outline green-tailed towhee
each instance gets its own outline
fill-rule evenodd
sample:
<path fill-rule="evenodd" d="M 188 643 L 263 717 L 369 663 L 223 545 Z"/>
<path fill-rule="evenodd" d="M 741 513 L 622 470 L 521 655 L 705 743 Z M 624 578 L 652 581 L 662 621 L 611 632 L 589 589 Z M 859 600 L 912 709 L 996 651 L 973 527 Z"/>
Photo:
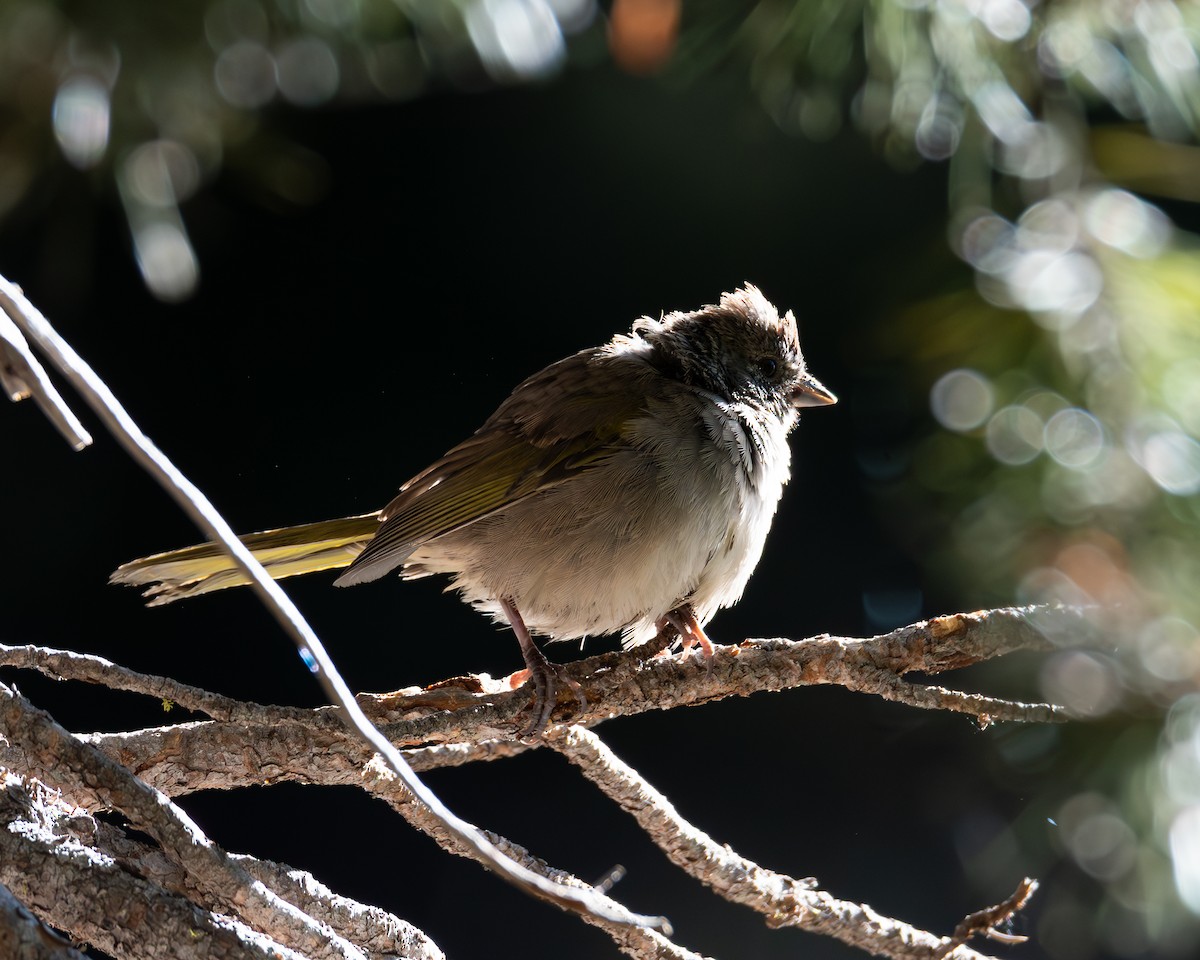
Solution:
<path fill-rule="evenodd" d="M 540 734 L 555 703 L 558 673 L 533 643 L 531 632 L 559 641 L 621 631 L 628 646 L 674 628 L 686 644 L 711 651 L 702 624 L 739 598 L 758 561 L 789 471 L 788 435 L 802 407 L 833 404 L 834 396 L 807 372 L 791 312 L 781 317 L 757 288 L 749 284 L 710 306 L 635 321 L 631 333 L 558 361 L 521 383 L 476 433 L 403 485 L 394 500 L 378 513 L 273 530 L 242 538 L 274 578 L 330 568 L 348 567 L 334 582 L 344 586 L 377 579 L 399 567 L 404 578 L 446 573 L 465 601 L 513 626 L 534 683 L 533 718 L 526 735 Z M 134 560 L 115 571 L 112 581 L 144 586 L 154 605 L 247 582 L 218 547 L 207 544 Z"/>

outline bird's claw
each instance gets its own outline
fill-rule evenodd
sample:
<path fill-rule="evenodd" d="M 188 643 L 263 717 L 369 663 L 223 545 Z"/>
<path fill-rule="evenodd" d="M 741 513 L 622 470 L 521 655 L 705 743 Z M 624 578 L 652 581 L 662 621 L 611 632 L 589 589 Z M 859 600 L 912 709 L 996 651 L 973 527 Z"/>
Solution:
<path fill-rule="evenodd" d="M 511 679 L 514 686 L 526 681 L 531 687 L 531 708 L 533 715 L 529 723 L 518 736 L 523 740 L 533 741 L 541 738 L 556 706 L 560 685 L 564 685 L 570 689 L 582 712 L 588 708 L 588 701 L 580 683 L 570 676 L 565 667 L 543 658 L 539 663 L 514 674 Z"/>

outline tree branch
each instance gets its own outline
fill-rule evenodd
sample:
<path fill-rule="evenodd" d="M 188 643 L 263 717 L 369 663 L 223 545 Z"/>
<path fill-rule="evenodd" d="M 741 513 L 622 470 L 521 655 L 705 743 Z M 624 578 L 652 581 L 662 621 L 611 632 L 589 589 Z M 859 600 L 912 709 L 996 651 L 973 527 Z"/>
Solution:
<path fill-rule="evenodd" d="M 389 769 L 375 758 L 365 769 L 361 784 L 369 793 L 386 802 L 412 826 L 433 839 L 443 849 L 458 856 L 477 859 L 471 849 L 462 843 L 408 794 Z M 582 920 L 607 932 L 621 950 L 635 960 L 707 960 L 701 956 L 674 943 L 664 934 L 649 928 L 613 923 L 596 914 L 579 914 Z M 555 883 L 588 891 L 590 895 L 602 897 L 606 894 L 597 888 L 531 854 L 527 849 L 498 834 L 488 831 L 489 840 L 511 860 Z"/>
<path fill-rule="evenodd" d="M 426 935 L 411 924 L 386 911 L 335 894 L 308 873 L 282 864 L 241 854 L 228 854 L 229 858 L 244 867 L 249 874 L 272 891 L 366 952 L 411 960 L 444 960 L 444 954 Z M 89 843 L 102 853 L 113 858 L 122 868 L 175 893 L 182 893 L 205 909 L 221 913 L 234 912 L 235 890 L 222 890 L 221 901 L 214 901 L 195 885 L 185 871 L 159 848 L 131 838 L 120 827 L 93 819 L 78 809 L 58 817 L 52 824 L 59 836 L 73 836 Z"/>
<path fill-rule="evenodd" d="M 111 857 L 72 835 L 62 824 L 71 818 L 71 811 L 38 783 L 6 774 L 0 782 L 0 883 L 7 885 L 33 913 L 41 919 L 109 953 L 133 960 L 195 960 L 198 941 L 205 944 L 207 955 L 228 960 L 307 960 L 303 956 L 241 923 L 203 909 L 153 883 L 127 872 Z"/>
<path fill-rule="evenodd" d="M 90 435 L 67 405 L 30 349 L 26 340 L 14 321 L 20 312 L 7 286 L 0 282 L 0 384 L 11 401 L 15 402 L 32 397 L 43 413 L 76 451 L 82 450 L 93 442 Z"/>
<path fill-rule="evenodd" d="M 908 683 L 899 674 L 948 670 L 1019 650 L 1054 650 L 1063 633 L 1090 634 L 1087 610 L 1035 607 L 994 610 L 936 618 L 866 640 L 820 637 L 802 641 L 748 640 L 737 646 L 717 646 L 711 665 L 689 652 L 640 660 L 634 651 L 605 654 L 568 665 L 568 672 L 584 687 L 589 707 L 576 713 L 574 701 L 564 703 L 555 717 L 574 719 L 574 725 L 593 726 L 613 717 L 813 684 L 838 684 L 926 709 L 947 709 L 968 714 L 984 725 L 994 721 L 1046 722 L 1067 719 L 1064 708 L 1043 704 L 1024 704 Z M 230 703 L 215 711 L 243 718 L 237 722 L 195 722 L 129 732 L 92 734 L 83 738 L 169 796 L 284 780 L 327 785 L 356 784 L 374 752 L 347 734 L 328 707 L 310 711 Z M 513 755 L 534 747 L 510 739 L 529 695 L 523 690 L 494 693 L 508 684 L 482 677 L 443 682 L 430 691 L 359 697 L 396 745 L 422 748 L 406 754 L 416 770 Z M 65 657 L 43 648 L 0 648 L 0 665 L 22 665 L 58 676 L 104 681 L 98 658 Z M 115 685 L 159 696 L 166 687 L 121 668 Z M 11 747 L 0 746 L 0 758 L 18 767 L 21 761 Z M 191 702 L 210 706 L 216 696 L 199 690 Z"/>
<path fill-rule="evenodd" d="M 219 901 L 222 889 L 236 891 L 240 898 L 231 906 L 257 928 L 311 957 L 363 957 L 358 948 L 254 879 L 240 864 L 210 843 L 184 813 L 160 793 L 81 738 L 76 738 L 0 683 L 0 742 L 31 774 L 61 787 L 72 800 L 90 807 L 117 808 L 162 845 L 169 859 L 186 873 L 188 886 L 196 889 L 207 899 Z M 625 909 L 581 881 L 534 858 L 518 846 L 492 833 L 485 838 L 520 868 L 599 905 L 598 911 L 579 914 L 608 932 L 632 957 L 668 960 L 701 960 L 655 931 L 614 920 Z M 422 803 L 377 758 L 376 777 L 364 783 L 362 764 L 355 768 L 354 782 L 387 800 L 407 820 L 451 852 L 483 862 L 474 845 L 465 843 Z M 361 743 L 342 729 L 323 730 L 348 750 L 363 750 Z M 301 725 L 284 723 L 281 727 L 302 730 Z"/>
<path fill-rule="evenodd" d="M 1022 649 L 1053 650 L 1064 634 L 1087 632 L 1087 611 L 1064 608 L 1019 608 L 941 617 L 863 641 L 823 636 L 803 641 L 761 640 L 717 648 L 711 664 L 687 652 L 644 660 L 634 651 L 596 656 L 569 666 L 586 690 L 590 705 L 582 721 L 594 724 L 614 715 L 702 703 L 733 695 L 819 683 L 834 683 L 924 708 L 956 710 L 980 720 L 1055 721 L 1065 718 L 1061 707 L 1011 702 L 906 682 L 903 673 L 948 670 Z M 124 733 L 79 737 L 168 794 L 280 781 L 358 785 L 388 803 L 417 828 L 457 855 L 474 855 L 424 809 L 363 743 L 348 733 L 327 707 L 312 711 L 244 704 L 162 678 L 138 674 L 96 658 L 33 647 L 0 647 L 0 665 L 19 666 L 58 676 L 103 683 L 181 702 L 227 719 Z M 557 725 L 547 737 L 611 797 L 634 814 L 672 860 L 728 898 L 759 910 L 772 925 L 801 927 L 898 960 L 930 960 L 961 946 L 809 886 L 745 860 L 682 820 L 666 800 L 580 726 Z M 359 698 L 371 713 L 390 722 L 384 729 L 400 744 L 429 744 L 406 751 L 415 769 L 514 755 L 531 745 L 499 738 L 516 725 L 527 694 L 483 675 L 446 681 L 426 690 Z M 593 920 L 634 957 L 694 957 L 658 934 Z M 525 868 L 557 883 L 587 889 L 581 881 L 548 865 L 508 839 L 488 833 L 488 841 Z M 106 802 L 101 792 L 81 784 L 72 798 L 89 806 Z M 36 762 L 10 742 L 0 756 L 37 769 Z"/>
<path fill-rule="evenodd" d="M 33 645 L 11 646 L 0 643 L 0 667 L 11 667 L 36 671 L 55 680 L 71 680 L 104 686 L 110 689 L 138 693 L 190 710 L 206 714 L 214 719 L 237 723 L 275 723 L 289 720 L 320 723 L 321 712 L 303 708 L 268 706 L 234 699 L 165 677 L 137 672 L 99 656 Z M 330 726 L 340 722 L 327 710 L 326 715 Z"/>
<path fill-rule="evenodd" d="M 26 960 L 88 960 L 85 956 L 77 950 L 64 938 L 46 926 L 23 905 L 4 885 L 0 883 L 0 956 L 22 958 Z"/>
<path fill-rule="evenodd" d="M 764 915 L 772 927 L 794 927 L 834 937 L 847 944 L 893 960 L 941 960 L 946 945 L 958 946 L 966 937 L 955 943 L 879 914 L 866 905 L 839 900 L 806 882 L 764 868 L 720 844 L 679 815 L 670 801 L 621 760 L 592 732 L 577 727 L 556 731 L 549 744 L 575 764 L 592 783 L 634 817 L 638 823 L 674 864 L 728 900 L 745 905 Z M 982 956 L 963 947 L 956 956 L 963 960 Z"/>
<path fill-rule="evenodd" d="M 4 685 L 0 683 L 0 732 L 31 761 L 26 769 L 43 781 L 61 787 L 69 796 L 77 784 L 85 784 L 105 806 L 121 812 L 155 839 L 167 854 L 209 898 L 219 899 L 223 890 L 241 890 L 237 911 L 249 922 L 274 939 L 318 960 L 365 960 L 364 953 L 263 886 L 208 839 L 188 815 L 157 790 L 135 777 L 127 768 L 74 737 L 47 714 Z"/>
<path fill-rule="evenodd" d="M 1036 880 L 1026 877 L 1020 883 L 1012 895 L 999 903 L 969 914 L 958 924 L 939 952 L 939 958 L 946 956 L 974 936 L 979 935 L 1009 945 L 1024 943 L 1028 937 L 1004 933 L 998 929 L 999 925 L 1011 920 L 1027 903 L 1039 886 Z"/>

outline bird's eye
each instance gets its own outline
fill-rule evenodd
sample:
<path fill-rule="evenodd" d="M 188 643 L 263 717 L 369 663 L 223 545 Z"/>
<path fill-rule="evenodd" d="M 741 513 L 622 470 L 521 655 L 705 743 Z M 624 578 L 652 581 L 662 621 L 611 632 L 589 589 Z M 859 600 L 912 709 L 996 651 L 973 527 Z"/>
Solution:
<path fill-rule="evenodd" d="M 761 373 L 768 378 L 774 377 L 778 369 L 778 362 L 775 357 L 766 356 L 757 359 L 757 365 Z"/>

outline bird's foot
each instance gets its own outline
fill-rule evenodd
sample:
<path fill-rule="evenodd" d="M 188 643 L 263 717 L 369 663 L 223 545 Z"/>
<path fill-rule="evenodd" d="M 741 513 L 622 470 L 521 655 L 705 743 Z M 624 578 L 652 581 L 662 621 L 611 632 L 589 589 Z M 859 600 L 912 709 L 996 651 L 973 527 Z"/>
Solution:
<path fill-rule="evenodd" d="M 698 644 L 702 652 L 710 670 L 714 653 L 714 646 L 696 617 L 693 609 L 689 603 L 668 612 L 663 619 L 677 631 L 682 644 L 686 650 Z"/>
<path fill-rule="evenodd" d="M 501 598 L 500 604 L 519 641 L 527 669 L 513 674 L 509 681 L 514 687 L 527 681 L 532 685 L 532 698 L 531 707 L 533 715 L 530 722 L 519 736 L 523 740 L 538 740 L 543 733 L 557 702 L 557 696 L 560 684 L 566 685 L 573 693 L 582 711 L 587 708 L 588 702 L 581 685 L 567 673 L 564 667 L 548 660 L 534 642 L 519 612 L 511 601 Z"/>
<path fill-rule="evenodd" d="M 541 664 L 514 672 L 507 680 L 513 689 L 527 683 L 531 684 L 532 694 L 531 706 L 533 715 L 529 723 L 519 736 L 523 740 L 536 740 L 541 737 L 557 704 L 558 690 L 564 685 L 570 689 L 581 711 L 587 709 L 588 701 L 580 683 L 569 675 L 565 667 L 542 657 Z"/>

